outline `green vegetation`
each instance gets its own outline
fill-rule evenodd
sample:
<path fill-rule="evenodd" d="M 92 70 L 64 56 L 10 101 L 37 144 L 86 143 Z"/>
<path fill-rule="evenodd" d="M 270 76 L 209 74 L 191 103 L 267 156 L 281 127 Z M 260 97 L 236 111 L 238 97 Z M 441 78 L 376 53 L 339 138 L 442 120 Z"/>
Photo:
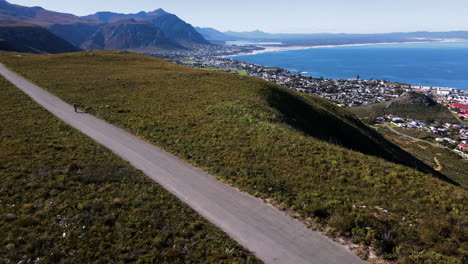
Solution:
<path fill-rule="evenodd" d="M 249 75 L 247 71 L 245 70 L 240 70 L 236 72 L 238 74 L 242 76 L 248 76 Z"/>
<path fill-rule="evenodd" d="M 258 260 L 239 246 L 222 232 L 138 171 L 102 147 L 57 119 L 43 109 L 1 77 L 0 82 L 0 112 L 2 117 L 0 133 L 0 235 L 0 263 L 180 263 L 258 263 Z"/>
<path fill-rule="evenodd" d="M 195 67 L 195 68 L 203 70 L 214 71 L 224 71 L 226 72 L 231 70 L 228 68 L 212 67 L 201 67 L 199 68 Z"/>
<path fill-rule="evenodd" d="M 240 70 L 234 71 L 228 68 L 210 67 L 206 67 L 200 68 L 194 67 L 197 69 L 212 71 L 227 72 L 234 73 L 243 76 L 248 76 L 248 72 L 245 70 Z"/>
<path fill-rule="evenodd" d="M 452 179 L 464 187 L 468 189 L 468 160 L 464 160 L 457 154 L 447 149 L 435 147 L 421 142 L 413 142 L 407 138 L 396 135 L 383 126 L 378 126 L 378 131 L 402 148 L 430 166 L 435 168 L 439 166 L 434 159 L 438 160 L 442 168 L 440 172 Z M 402 133 L 418 138 L 431 141 L 437 135 L 415 129 L 406 129 L 397 127 L 395 129 Z"/>
<path fill-rule="evenodd" d="M 358 117 L 362 119 L 367 123 L 373 123 L 376 117 L 380 117 L 392 114 L 404 118 L 410 118 L 430 123 L 435 121 L 441 123 L 458 123 L 458 121 L 448 109 L 444 105 L 438 104 L 432 106 L 428 106 L 420 104 L 392 104 L 387 108 L 389 104 L 387 101 L 383 103 L 373 104 L 364 106 L 349 108 L 347 108 L 358 116 Z"/>
<path fill-rule="evenodd" d="M 409 167 L 389 162 L 376 156 L 401 162 L 412 157 L 383 139 L 379 134 L 363 125 L 351 113 L 317 97 L 306 97 L 280 86 L 254 78 L 225 73 L 204 71 L 180 66 L 152 57 L 133 54 L 121 54 L 108 51 L 89 56 L 84 53 L 55 55 L 1 56 L 0 60 L 12 69 L 69 102 L 78 102 L 90 113 L 118 125 L 205 170 L 225 181 L 250 193 L 270 200 L 278 207 L 298 212 L 302 218 L 313 218 L 321 227 L 330 226 L 335 234 L 343 235 L 362 245 L 364 251 L 373 247 L 380 256 L 403 263 L 466 263 L 468 250 L 467 209 L 468 191 Z"/>

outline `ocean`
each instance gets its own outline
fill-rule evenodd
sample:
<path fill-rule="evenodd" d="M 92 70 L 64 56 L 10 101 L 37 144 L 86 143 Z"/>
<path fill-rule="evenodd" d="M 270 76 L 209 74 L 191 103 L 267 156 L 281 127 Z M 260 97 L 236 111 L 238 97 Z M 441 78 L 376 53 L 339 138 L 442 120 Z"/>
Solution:
<path fill-rule="evenodd" d="M 300 72 L 304 75 L 336 79 L 356 78 L 359 74 L 361 79 L 379 79 L 418 85 L 437 87 L 447 87 L 468 90 L 468 42 L 441 42 L 439 43 L 415 43 L 393 44 L 383 44 L 360 46 L 349 46 L 319 47 L 308 49 L 266 52 L 257 54 L 230 56 L 234 59 L 266 66 L 280 67 L 288 70 Z"/>

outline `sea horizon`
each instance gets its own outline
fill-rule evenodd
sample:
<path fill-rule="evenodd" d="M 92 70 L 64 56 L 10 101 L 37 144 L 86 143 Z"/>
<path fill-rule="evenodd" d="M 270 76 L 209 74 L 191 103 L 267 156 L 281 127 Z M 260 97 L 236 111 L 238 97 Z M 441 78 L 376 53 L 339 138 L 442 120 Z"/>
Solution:
<path fill-rule="evenodd" d="M 358 76 L 362 79 L 375 79 L 410 84 L 414 86 L 447 87 L 462 90 L 468 90 L 468 40 L 445 39 L 436 42 L 376 43 L 371 43 L 336 45 L 275 47 L 269 46 L 264 50 L 248 54 L 240 54 L 227 57 L 234 59 L 271 67 L 277 67 L 318 78 L 322 77 L 328 79 L 350 79 Z"/>

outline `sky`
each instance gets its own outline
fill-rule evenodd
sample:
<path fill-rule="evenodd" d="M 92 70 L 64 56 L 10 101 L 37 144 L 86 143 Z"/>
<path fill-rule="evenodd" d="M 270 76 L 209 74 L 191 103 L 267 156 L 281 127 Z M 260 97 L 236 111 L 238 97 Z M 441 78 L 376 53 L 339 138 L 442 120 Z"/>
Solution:
<path fill-rule="evenodd" d="M 468 30 L 468 0 L 299 0 L 237 0 L 233 1 L 211 0 L 121 0 L 81 0 L 77 1 L 57 0 L 6 0 L 11 3 L 27 6 L 41 6 L 49 10 L 74 14 L 79 16 L 91 14 L 100 11 L 109 11 L 121 13 L 135 13 L 141 11 L 150 11 L 160 8 L 176 15 L 193 26 L 212 27 L 222 31 L 247 31 L 260 30 L 272 33 L 377 33 L 394 32 L 431 31 L 445 31 Z"/>

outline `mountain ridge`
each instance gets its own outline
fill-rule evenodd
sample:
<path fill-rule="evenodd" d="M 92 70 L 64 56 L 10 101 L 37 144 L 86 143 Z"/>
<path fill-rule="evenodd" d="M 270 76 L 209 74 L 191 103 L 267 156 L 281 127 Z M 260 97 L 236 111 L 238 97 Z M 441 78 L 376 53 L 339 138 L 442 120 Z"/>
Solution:
<path fill-rule="evenodd" d="M 21 52 L 36 53 L 57 53 L 81 51 L 82 50 L 74 46 L 65 40 L 51 33 L 45 29 L 39 26 L 21 21 L 5 19 L 0 19 L 0 39 L 3 40 L 0 47 L 5 50 Z"/>
<path fill-rule="evenodd" d="M 163 31 L 146 23 L 140 22 L 133 19 L 127 20 L 119 20 L 101 27 L 89 40 L 82 45 L 86 49 L 99 49 L 134 50 L 138 50 L 142 51 L 151 49 L 153 47 L 159 47 L 169 49 L 184 49 L 184 47 L 166 37 Z"/>
<path fill-rule="evenodd" d="M 109 12 L 99 12 L 92 15 L 81 17 L 69 14 L 51 11 L 45 9 L 41 7 L 28 7 L 12 4 L 4 0 L 0 0 L 0 19 L 7 19 L 23 21 L 43 27 L 52 33 L 77 47 L 86 48 L 90 46 L 99 47 L 117 47 L 138 46 L 139 48 L 162 49 L 190 49 L 205 45 L 212 45 L 189 24 L 174 15 L 167 12 L 162 9 L 158 9 L 148 12 L 143 11 L 135 14 L 124 14 Z M 131 36 L 136 39 L 130 40 L 125 36 L 117 36 L 113 32 L 103 29 L 110 23 L 129 19 L 134 19 L 148 25 L 146 26 L 133 26 L 132 32 Z M 113 37 L 118 39 L 111 45 L 104 45 L 101 43 L 90 44 L 93 40 L 97 41 L 96 35 L 99 31 L 101 35 L 105 32 L 111 34 L 105 38 L 109 39 Z M 142 29 L 141 34 L 136 34 L 136 28 Z M 150 35 L 151 30 L 156 36 Z M 106 28 L 113 27 L 116 25 L 107 26 Z M 163 32 L 164 36 L 161 35 L 159 31 Z M 150 25 L 153 29 L 149 30 Z M 125 30 L 120 32 L 124 34 Z M 150 43 L 148 46 L 144 43 Z"/>
<path fill-rule="evenodd" d="M 115 22 L 119 20 L 126 19 L 130 19 L 141 20 L 150 18 L 159 15 L 170 14 L 161 8 L 160 8 L 153 11 L 147 12 L 143 11 L 136 13 L 132 14 L 118 13 L 107 11 L 103 11 L 95 13 L 90 15 L 82 16 L 82 18 L 101 21 L 104 22 Z"/>
<path fill-rule="evenodd" d="M 211 45 L 191 24 L 187 23 L 174 14 L 169 13 L 160 8 L 150 12 L 144 12 L 144 11 L 134 14 L 126 14 L 110 12 L 99 12 L 91 15 L 85 16 L 82 18 L 93 19 L 99 19 L 100 22 L 116 22 L 123 19 L 125 20 L 132 19 L 140 22 L 149 24 L 160 29 L 165 35 L 169 39 L 176 42 L 184 48 L 191 48 L 198 45 Z"/>

